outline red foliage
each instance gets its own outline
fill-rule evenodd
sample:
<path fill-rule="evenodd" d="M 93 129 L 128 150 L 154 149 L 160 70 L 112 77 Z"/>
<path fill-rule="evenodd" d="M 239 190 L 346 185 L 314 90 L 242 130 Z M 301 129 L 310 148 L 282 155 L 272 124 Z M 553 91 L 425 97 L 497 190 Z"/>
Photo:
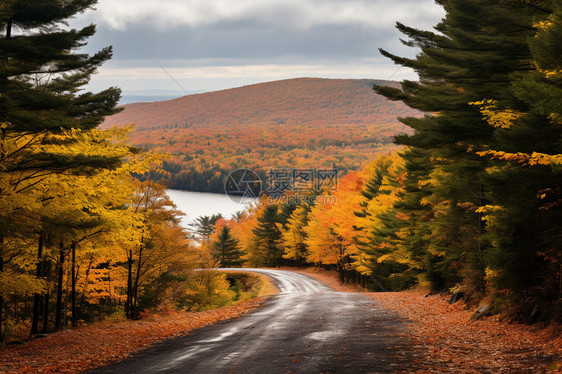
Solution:
<path fill-rule="evenodd" d="M 392 102 L 381 96 L 374 93 L 371 86 L 375 83 L 396 85 L 396 82 L 367 80 L 300 78 L 250 85 L 237 88 L 187 96 L 167 101 L 124 105 L 125 111 L 108 118 L 103 126 L 123 125 L 135 123 L 138 130 L 172 129 L 189 129 L 185 133 L 192 129 L 202 130 L 213 128 L 234 129 L 251 125 L 284 127 L 300 124 L 304 129 L 309 125 L 315 125 L 320 129 L 329 124 L 354 124 L 395 122 L 396 116 L 407 116 L 418 113 L 399 102 Z"/>

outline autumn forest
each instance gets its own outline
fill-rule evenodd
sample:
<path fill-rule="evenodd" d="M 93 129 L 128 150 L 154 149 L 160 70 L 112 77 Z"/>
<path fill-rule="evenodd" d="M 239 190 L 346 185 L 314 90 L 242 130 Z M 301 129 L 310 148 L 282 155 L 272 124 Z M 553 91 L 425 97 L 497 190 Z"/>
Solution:
<path fill-rule="evenodd" d="M 187 190 L 224 193 L 224 179 L 229 173 L 241 167 L 249 168 L 266 180 L 269 168 L 327 168 L 335 166 L 343 173 L 363 167 L 376 155 L 399 149 L 393 142 L 393 135 L 409 131 L 407 127 L 397 121 L 398 116 L 419 116 L 419 112 L 399 102 L 393 102 L 373 92 L 373 84 L 397 86 L 396 82 L 368 80 L 346 80 L 301 78 L 252 85 L 228 90 L 188 96 L 163 102 L 127 104 L 123 106 L 123 111 L 106 119 L 102 126 L 106 128 L 126 124 L 136 125 L 130 135 L 132 144 L 141 148 L 164 152 L 172 156 L 164 162 L 158 173 L 153 172 L 150 178 L 166 183 L 168 187 Z M 213 108 L 212 113 L 206 108 Z"/>
<path fill-rule="evenodd" d="M 414 69 L 420 80 L 396 82 L 380 80 L 298 78 L 188 96 L 168 101 L 117 106 L 122 91 L 115 86 L 94 94 L 82 90 L 96 70 L 114 54 L 111 46 L 91 55 L 79 51 L 97 31 L 94 25 L 77 30 L 66 27 L 64 22 L 96 4 L 97 0 L 37 1 L 8 0 L 0 5 L 0 316 L 0 339 L 3 343 L 114 319 L 140 320 L 166 311 L 199 312 L 234 305 L 262 294 L 267 282 L 254 275 L 199 271 L 224 267 L 314 267 L 337 273 L 340 282 L 376 292 L 419 290 L 463 298 L 467 308 L 486 307 L 481 314 L 523 324 L 561 325 L 562 314 L 562 4 L 548 0 L 438 0 L 446 15 L 431 32 L 397 24 L 405 45 L 417 50 L 415 57 L 405 58 L 383 49 L 379 52 L 397 65 Z M 254 169 L 265 181 L 269 168 L 335 168 L 339 172 L 336 188 L 287 190 L 283 196 L 262 196 L 234 217 L 200 216 L 188 229 L 180 225 L 180 213 L 165 192 L 168 187 L 192 191 L 223 192 L 226 175 L 238 168 Z"/>

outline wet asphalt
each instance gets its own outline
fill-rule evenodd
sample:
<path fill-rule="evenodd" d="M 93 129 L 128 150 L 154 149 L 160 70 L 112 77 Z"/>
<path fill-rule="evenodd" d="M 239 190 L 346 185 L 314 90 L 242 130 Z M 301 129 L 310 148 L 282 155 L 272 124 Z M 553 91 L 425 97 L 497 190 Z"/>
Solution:
<path fill-rule="evenodd" d="M 245 269 L 268 275 L 280 290 L 279 294 L 270 297 L 264 306 L 239 318 L 192 331 L 189 335 L 164 341 L 125 360 L 90 372 L 94 374 L 120 374 L 195 373 L 207 374 L 238 373 L 242 374 L 337 373 L 383 373 L 408 372 L 407 366 L 414 360 L 414 353 L 409 342 L 400 335 L 404 330 L 406 321 L 359 293 L 340 293 L 305 275 L 288 271 L 259 269 Z"/>

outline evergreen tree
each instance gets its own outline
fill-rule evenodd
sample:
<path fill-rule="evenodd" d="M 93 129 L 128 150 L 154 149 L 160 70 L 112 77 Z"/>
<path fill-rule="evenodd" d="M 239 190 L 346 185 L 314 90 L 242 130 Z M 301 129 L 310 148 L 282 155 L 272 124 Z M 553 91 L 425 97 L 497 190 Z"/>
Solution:
<path fill-rule="evenodd" d="M 92 7 L 98 0 L 12 0 L 3 6 L 0 14 L 4 38 L 0 39 L 3 63 L 0 69 L 0 110 L 3 114 L 3 121 L 9 122 L 14 130 L 37 132 L 45 130 L 72 129 L 87 129 L 96 127 L 102 122 L 105 116 L 115 113 L 115 107 L 120 95 L 120 89 L 111 88 L 97 94 L 87 93 L 77 94 L 81 87 L 87 83 L 90 77 L 101 64 L 112 57 L 112 48 L 108 47 L 91 56 L 76 51 L 95 33 L 95 26 L 91 25 L 79 30 L 65 30 L 60 27 L 68 19 Z"/>
<path fill-rule="evenodd" d="M 485 258 L 488 269 L 488 280 L 491 290 L 500 302 L 511 307 L 511 313 L 516 319 L 531 322 L 541 318 L 556 316 L 561 319 L 562 295 L 562 238 L 561 234 L 562 226 L 562 167 L 562 6 L 549 7 L 549 2 L 539 2 L 543 12 L 533 19 L 533 25 L 536 29 L 534 37 L 528 39 L 529 49 L 532 54 L 534 69 L 512 75 L 512 83 L 507 89 L 514 97 L 510 100 L 484 100 L 478 103 L 484 116 L 494 130 L 495 141 L 490 150 L 480 153 L 496 165 L 488 171 L 487 182 L 491 204 L 483 209 L 488 226 L 486 238 L 492 245 Z"/>
<path fill-rule="evenodd" d="M 214 251 L 214 257 L 219 260 L 222 267 L 236 267 L 241 265 L 242 263 L 241 257 L 243 253 L 240 249 L 239 241 L 234 238 L 231 233 L 231 229 L 227 226 L 223 226 L 223 227 L 218 236 L 216 241 L 213 243 Z"/>
<path fill-rule="evenodd" d="M 263 213 L 258 219 L 257 227 L 252 230 L 255 238 L 256 252 L 257 259 L 254 259 L 254 262 L 263 266 L 277 266 L 281 264 L 282 258 L 282 249 L 279 242 L 281 238 L 280 221 L 277 205 L 268 205 L 265 209 Z"/>
<path fill-rule="evenodd" d="M 66 130 L 87 130 L 97 127 L 106 116 L 117 112 L 116 105 L 120 97 L 120 89 L 112 87 L 99 93 L 79 92 L 99 66 L 113 56 L 111 47 L 105 48 L 91 56 L 78 51 L 95 32 L 95 26 L 91 25 L 78 30 L 64 28 L 67 20 L 92 7 L 98 0 L 9 0 L 3 1 L 0 10 L 0 54 L 0 121 L 3 139 L 22 134 L 35 134 L 33 143 L 49 144 L 58 140 L 51 135 Z M 3 153 L 1 158 L 5 162 L 2 172 L 18 172 L 24 170 L 67 170 L 91 172 L 91 167 L 101 168 L 115 167 L 121 160 L 117 157 L 101 157 L 97 155 L 68 155 L 62 152 L 56 154 L 36 152 L 28 157 L 20 157 L 16 160 Z M 27 148 L 23 147 L 19 154 L 27 152 Z"/>
<path fill-rule="evenodd" d="M 483 259 L 487 246 L 481 240 L 484 228 L 478 208 L 489 204 L 485 182 L 488 161 L 474 152 L 488 148 L 494 140 L 494 129 L 483 119 L 479 109 L 469 103 L 485 98 L 512 101 L 513 97 L 507 88 L 510 84 L 512 75 L 521 71 L 527 71 L 533 67 L 527 41 L 533 32 L 531 20 L 534 14 L 542 11 L 531 5 L 520 1 L 439 0 L 447 15 L 435 28 L 436 32 L 418 30 L 398 23 L 397 28 L 409 38 L 404 44 L 422 49 L 415 59 L 402 58 L 383 50 L 381 52 L 398 64 L 412 68 L 419 74 L 420 82 L 403 81 L 400 89 L 379 86 L 374 89 L 392 100 L 401 100 L 410 106 L 428 113 L 420 118 L 402 118 L 402 122 L 416 131 L 410 135 L 401 135 L 396 138 L 397 142 L 426 153 L 432 163 L 430 174 L 419 179 L 416 183 L 432 193 L 422 200 L 431 207 L 433 216 L 425 244 L 421 243 L 430 257 L 432 277 L 436 288 L 450 287 L 461 280 L 475 297 L 480 297 L 485 289 L 485 266 Z M 416 165 L 414 154 L 407 154 L 408 168 Z"/>
<path fill-rule="evenodd" d="M 37 264 L 37 278 L 46 276 L 43 245 L 46 228 L 58 219 L 64 218 L 66 227 L 78 227 L 82 224 L 77 217 L 58 214 L 48 215 L 45 206 L 58 206 L 72 191 L 56 192 L 49 183 L 49 177 L 73 174 L 92 175 L 101 170 L 116 169 L 129 151 L 115 148 L 114 142 L 96 128 L 105 116 L 118 112 L 115 108 L 120 96 L 120 89 L 111 88 L 96 94 L 88 92 L 80 93 L 98 67 L 112 56 L 111 46 L 91 56 L 78 51 L 95 32 L 95 26 L 91 25 L 79 30 L 68 29 L 67 20 L 93 6 L 96 0 L 8 0 L 0 3 L 0 205 L 5 209 L 0 216 L 0 244 L 4 237 L 38 237 Z M 35 293 L 32 332 L 36 332 L 38 307 L 41 297 L 45 298 L 45 315 L 47 315 L 48 291 L 45 296 Z M 56 322 L 60 327 L 62 312 L 62 277 L 59 273 Z M 68 247 L 61 244 L 59 261 L 61 270 Z M 64 231 L 61 225 L 59 238 L 50 238 L 63 244 Z M 0 248 L 0 263 L 4 254 L 4 248 Z M 18 225 L 8 224 L 17 217 Z"/>
<path fill-rule="evenodd" d="M 439 0 L 447 15 L 435 28 L 437 32 L 420 31 L 398 23 L 398 29 L 409 37 L 406 45 L 420 48 L 421 52 L 413 59 L 401 58 L 385 51 L 381 52 L 397 63 L 414 69 L 419 73 L 420 82 L 403 81 L 400 89 L 376 86 L 376 91 L 394 100 L 399 100 L 428 114 L 420 118 L 403 118 L 403 122 L 415 130 L 414 134 L 397 136 L 397 142 L 412 147 L 404 154 L 408 175 L 405 196 L 394 206 L 406 224 L 419 223 L 406 238 L 399 237 L 400 244 L 410 241 L 423 249 L 418 253 L 425 257 L 426 273 L 434 289 L 447 288 L 460 283 L 467 294 L 477 299 L 490 292 L 501 308 L 510 307 L 516 318 L 530 322 L 541 316 L 552 315 L 552 307 L 560 309 L 560 271 L 561 173 L 561 70 L 562 30 L 560 5 L 552 1 L 527 1 Z M 396 233 L 394 219 L 376 234 L 389 237 Z M 425 157 L 430 163 L 424 163 L 418 163 Z M 413 245 L 407 244 L 413 254 Z"/>
<path fill-rule="evenodd" d="M 210 216 L 201 216 L 196 219 L 195 222 L 189 225 L 200 238 L 204 241 L 209 241 L 210 237 L 214 232 L 217 221 L 223 218 L 221 214 L 214 214 Z"/>

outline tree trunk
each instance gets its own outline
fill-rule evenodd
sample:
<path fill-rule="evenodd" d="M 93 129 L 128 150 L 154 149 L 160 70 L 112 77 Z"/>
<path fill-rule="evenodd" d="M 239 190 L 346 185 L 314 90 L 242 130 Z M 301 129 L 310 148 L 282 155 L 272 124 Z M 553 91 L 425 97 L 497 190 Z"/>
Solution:
<path fill-rule="evenodd" d="M 41 294 L 35 293 L 34 295 L 32 319 L 31 334 L 37 334 L 38 330 L 38 326 L 40 310 L 41 298 Z M 39 278 L 42 276 L 42 261 L 43 249 L 44 237 L 42 233 L 39 236 L 37 256 L 38 260 L 36 268 L 36 277 Z"/>
<path fill-rule="evenodd" d="M 126 317 L 127 319 L 131 319 L 131 314 L 132 282 L 132 250 L 130 250 L 128 256 L 128 265 L 127 286 L 127 295 L 125 307 L 125 311 Z"/>
<path fill-rule="evenodd" d="M 345 277 L 343 271 L 343 269 L 340 262 L 338 262 L 336 267 L 337 269 L 338 274 L 341 285 L 342 284 L 345 282 Z"/>
<path fill-rule="evenodd" d="M 3 148 L 5 147 L 0 147 L 0 162 L 3 162 L 6 156 L 6 152 L 8 152 Z M 6 128 L 1 128 L 0 131 L 0 139 L 3 143 L 5 141 L 6 137 Z"/>
<path fill-rule="evenodd" d="M 6 29 L 6 38 L 11 38 L 12 27 L 13 23 L 13 19 L 11 17 L 8 21 Z"/>
<path fill-rule="evenodd" d="M 49 308 L 49 290 L 47 290 L 44 300 L 44 307 L 43 326 L 42 333 L 46 333 L 48 332 L 48 328 Z"/>
<path fill-rule="evenodd" d="M 135 281 L 133 289 L 133 299 L 131 311 L 132 318 L 137 318 L 136 314 L 136 310 L 138 295 L 138 290 L 140 275 L 142 264 L 143 245 L 141 244 L 139 251 L 139 254 L 137 270 L 135 277 Z"/>
<path fill-rule="evenodd" d="M 61 239 L 59 247 L 59 264 L 58 269 L 57 292 L 56 306 L 55 319 L 55 330 L 59 330 L 62 325 L 62 307 L 63 285 L 64 262 L 65 260 L 64 243 Z"/>
<path fill-rule="evenodd" d="M 15 295 L 14 293 L 12 300 L 13 298 L 13 305 L 12 309 L 13 313 L 13 317 L 16 321 L 18 318 L 18 304 L 19 300 L 17 292 Z"/>
<path fill-rule="evenodd" d="M 3 309 L 4 299 L 2 294 L 0 294 L 0 342 L 3 342 Z M 0 256 L 0 273 L 3 272 L 3 264 L 4 266 L 3 258 L 4 257 Z M 3 243 L 3 238 L 0 238 L 0 247 Z"/>
<path fill-rule="evenodd" d="M 108 288 L 109 297 L 108 300 L 110 309 L 112 305 L 112 295 L 111 278 L 111 274 L 110 272 L 111 264 L 112 263 L 108 262 L 108 266 L 107 270 L 108 276 Z"/>
<path fill-rule="evenodd" d="M 88 266 L 85 273 L 84 284 L 83 290 L 80 303 L 80 310 L 83 310 L 83 308 L 85 300 L 85 296 L 88 288 L 89 276 L 92 265 L 94 260 L 91 258 L 88 264 Z"/>
<path fill-rule="evenodd" d="M 74 328 L 77 324 L 77 320 L 76 299 L 76 270 L 75 266 L 76 262 L 76 243 L 72 241 L 72 247 L 71 245 L 72 253 L 72 260 L 71 283 L 71 298 L 72 320 L 72 325 Z"/>
<path fill-rule="evenodd" d="M 157 309 L 159 305 L 160 290 L 161 286 L 161 277 L 160 280 L 157 281 L 157 285 L 155 293 L 155 296 L 154 309 Z"/>

